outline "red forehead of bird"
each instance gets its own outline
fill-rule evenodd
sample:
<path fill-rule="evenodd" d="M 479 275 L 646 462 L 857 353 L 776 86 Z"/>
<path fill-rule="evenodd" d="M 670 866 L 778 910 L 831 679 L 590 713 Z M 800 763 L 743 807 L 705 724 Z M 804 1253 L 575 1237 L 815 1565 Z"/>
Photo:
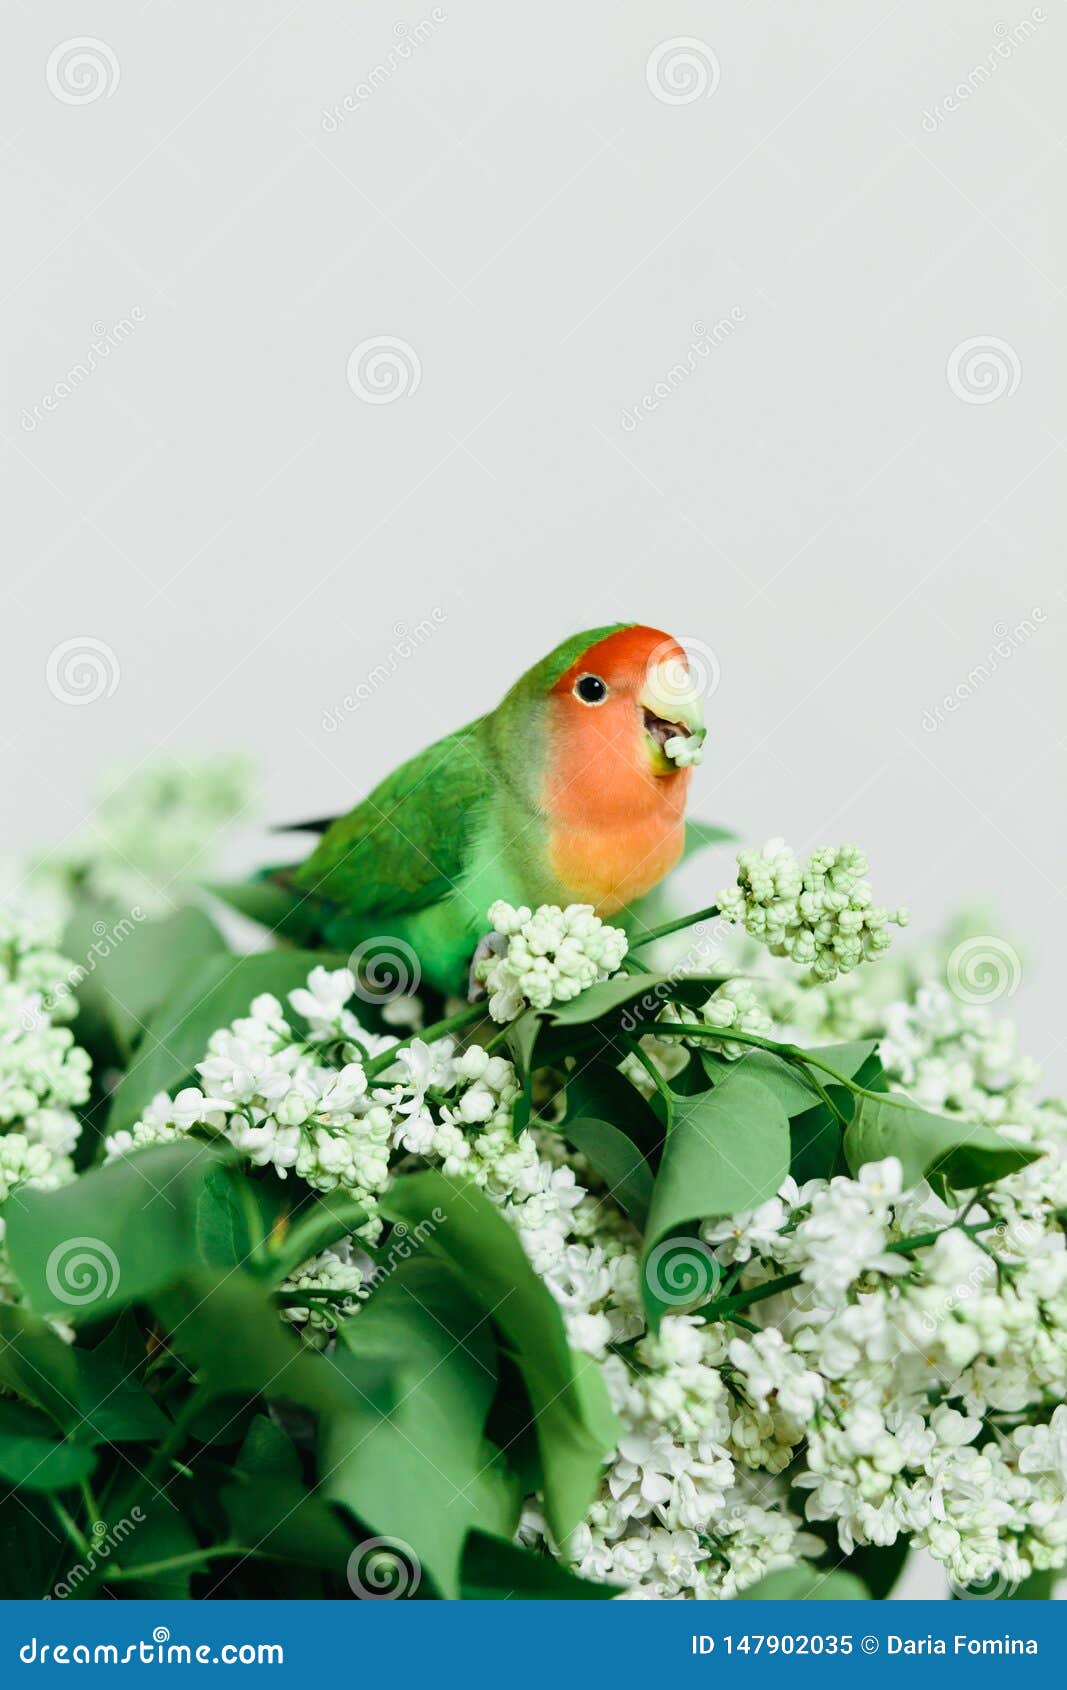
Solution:
<path fill-rule="evenodd" d="M 643 625 L 634 625 L 612 633 L 588 648 L 560 678 L 553 689 L 558 695 L 570 692 L 581 677 L 590 674 L 598 675 L 614 690 L 632 689 L 639 690 L 650 670 L 661 664 L 689 666 L 685 650 L 676 639 L 662 631 Z"/>

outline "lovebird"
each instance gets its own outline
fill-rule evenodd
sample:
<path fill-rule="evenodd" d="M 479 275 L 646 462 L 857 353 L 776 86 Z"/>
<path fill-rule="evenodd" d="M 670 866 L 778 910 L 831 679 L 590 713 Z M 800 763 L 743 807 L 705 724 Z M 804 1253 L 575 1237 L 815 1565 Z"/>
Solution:
<path fill-rule="evenodd" d="M 333 950 L 346 951 L 370 939 L 397 940 L 413 949 L 425 981 L 443 993 L 466 992 L 473 954 L 487 927 L 487 910 L 497 898 L 515 905 L 589 903 L 602 918 L 617 914 L 656 885 L 678 861 L 684 848 L 686 793 L 706 734 L 700 698 L 683 647 L 669 635 L 645 625 L 616 624 L 573 635 L 520 677 L 494 710 L 434 743 L 391 773 L 350 812 L 329 822 L 302 824 L 325 832 L 306 862 L 271 876 L 295 894 L 295 920 Z"/>

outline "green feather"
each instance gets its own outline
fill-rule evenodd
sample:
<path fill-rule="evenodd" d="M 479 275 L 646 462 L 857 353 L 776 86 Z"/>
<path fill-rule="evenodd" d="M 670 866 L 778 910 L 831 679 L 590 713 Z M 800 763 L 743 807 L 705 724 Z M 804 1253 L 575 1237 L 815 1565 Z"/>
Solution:
<path fill-rule="evenodd" d="M 307 860 L 284 879 L 302 895 L 301 924 L 305 939 L 309 907 L 314 910 L 323 939 L 335 950 L 349 949 L 370 938 L 396 939 L 413 947 L 427 982 L 447 992 L 464 990 L 471 954 L 486 925 L 487 908 L 496 898 L 535 905 L 564 895 L 547 868 L 545 823 L 538 804 L 544 757 L 543 714 L 550 689 L 584 651 L 626 624 L 617 624 L 572 636 L 522 676 L 494 711 L 437 742 L 389 774 L 353 811 L 333 822 Z"/>

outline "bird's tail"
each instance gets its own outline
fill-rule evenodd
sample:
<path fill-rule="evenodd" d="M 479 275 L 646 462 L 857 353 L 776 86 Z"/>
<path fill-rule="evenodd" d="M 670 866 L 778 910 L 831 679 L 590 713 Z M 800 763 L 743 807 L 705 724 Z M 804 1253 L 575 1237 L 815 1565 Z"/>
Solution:
<path fill-rule="evenodd" d="M 326 948 L 329 944 L 327 932 L 335 908 L 329 902 L 294 886 L 292 876 L 298 864 L 264 868 L 246 882 L 208 883 L 206 890 L 234 910 L 265 927 L 274 935 L 306 949 Z"/>

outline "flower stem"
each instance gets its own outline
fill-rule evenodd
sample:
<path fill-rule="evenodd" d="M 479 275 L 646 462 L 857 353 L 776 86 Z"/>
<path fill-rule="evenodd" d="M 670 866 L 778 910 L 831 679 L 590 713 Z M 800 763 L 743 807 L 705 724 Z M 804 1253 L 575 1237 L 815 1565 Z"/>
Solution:
<path fill-rule="evenodd" d="M 671 921 L 649 930 L 630 942 L 630 949 L 636 949 L 701 922 L 715 918 L 720 914 L 719 907 L 714 905 L 694 913 Z"/>
<path fill-rule="evenodd" d="M 667 1082 L 647 1053 L 636 1038 L 625 1036 L 623 1041 L 628 1050 L 638 1061 L 650 1077 L 663 1100 L 666 1117 L 666 1125 L 669 1127 L 673 1119 L 673 1111 L 674 1099 Z"/>
<path fill-rule="evenodd" d="M 916 1107 L 905 1098 L 886 1092 L 876 1092 L 841 1073 L 819 1057 L 801 1047 L 772 1040 L 731 1027 L 721 1029 L 686 1023 L 655 1022 L 649 1029 L 657 1037 L 664 1033 L 670 1036 L 703 1038 L 744 1043 L 780 1056 L 789 1061 L 820 1069 L 827 1074 L 838 1084 L 858 1095 L 869 1097 L 880 1103 L 907 1109 Z"/>
<path fill-rule="evenodd" d="M 803 1281 L 800 1272 L 792 1272 L 766 1282 L 748 1291 L 737 1293 L 704 1306 L 699 1312 L 709 1321 L 732 1320 L 737 1312 L 767 1298 L 794 1288 Z M 942 1233 L 953 1230 L 959 1223 L 953 1222 L 948 1227 L 898 1240 L 886 1246 L 887 1252 L 906 1254 L 933 1244 Z M 998 1220 L 994 1219 L 959 1228 L 970 1236 L 1000 1224 Z"/>
<path fill-rule="evenodd" d="M 279 1247 L 264 1262 L 261 1269 L 276 1284 L 302 1263 L 311 1259 L 332 1244 L 356 1231 L 371 1218 L 365 1206 L 351 1198 L 331 1194 L 319 1201 L 290 1227 Z"/>
<path fill-rule="evenodd" d="M 381 1053 L 365 1065 L 365 1073 L 369 1080 L 391 1066 L 398 1051 L 418 1039 L 428 1043 L 467 1026 L 484 1017 L 486 1012 L 484 1002 L 480 1001 L 469 1005 L 425 1029 L 413 1031 L 400 1039 L 386 1051 Z"/>

